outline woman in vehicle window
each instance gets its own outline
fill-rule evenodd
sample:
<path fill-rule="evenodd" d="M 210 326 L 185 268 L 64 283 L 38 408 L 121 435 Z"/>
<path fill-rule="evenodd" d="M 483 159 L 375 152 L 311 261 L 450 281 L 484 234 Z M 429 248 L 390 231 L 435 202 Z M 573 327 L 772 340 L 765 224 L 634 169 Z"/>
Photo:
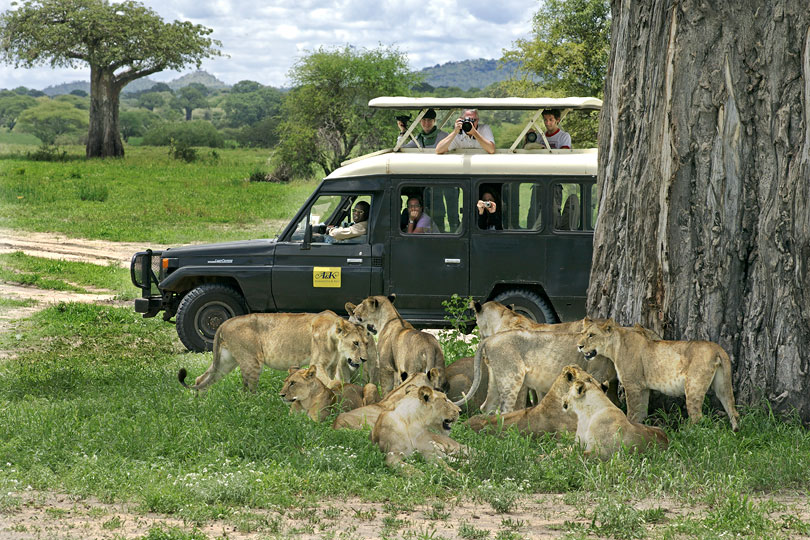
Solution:
<path fill-rule="evenodd" d="M 410 197 L 407 202 L 408 222 L 403 232 L 410 233 L 427 233 L 431 232 L 431 220 L 429 216 L 423 212 L 423 206 L 421 200 L 416 197 Z"/>
<path fill-rule="evenodd" d="M 497 203 L 493 194 L 489 191 L 484 191 L 481 198 L 476 205 L 478 213 L 477 219 L 479 228 L 485 230 L 503 230 L 501 211 Z"/>

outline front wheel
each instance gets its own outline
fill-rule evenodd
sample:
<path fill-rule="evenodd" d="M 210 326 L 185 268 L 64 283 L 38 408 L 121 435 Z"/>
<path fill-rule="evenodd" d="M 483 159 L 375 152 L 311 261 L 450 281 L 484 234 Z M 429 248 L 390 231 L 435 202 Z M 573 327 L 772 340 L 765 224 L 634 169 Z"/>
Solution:
<path fill-rule="evenodd" d="M 177 332 L 181 341 L 188 350 L 194 352 L 212 351 L 214 336 L 218 327 L 227 319 L 247 313 L 245 302 L 241 294 L 231 287 L 219 284 L 203 284 L 193 289 L 183 298 L 178 307 L 176 319 Z"/>
<path fill-rule="evenodd" d="M 512 309 L 516 312 L 538 323 L 555 323 L 559 322 L 553 307 L 540 296 L 533 292 L 523 289 L 516 289 L 503 292 L 492 299 Z"/>

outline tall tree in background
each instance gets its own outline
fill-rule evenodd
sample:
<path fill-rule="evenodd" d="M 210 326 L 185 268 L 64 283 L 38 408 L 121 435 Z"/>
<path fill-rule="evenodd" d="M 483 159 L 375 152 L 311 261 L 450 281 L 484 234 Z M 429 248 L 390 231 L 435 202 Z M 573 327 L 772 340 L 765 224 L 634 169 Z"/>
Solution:
<path fill-rule="evenodd" d="M 220 55 L 216 48 L 220 43 L 207 37 L 213 30 L 181 20 L 166 24 L 154 11 L 137 2 L 129 1 L 112 4 L 106 0 L 26 0 L 19 7 L 0 14 L 0 59 L 19 68 L 47 64 L 53 67 L 75 67 L 81 63 L 89 64 L 91 72 L 91 104 L 89 116 L 89 130 L 86 152 L 87 157 L 123 156 L 124 150 L 120 137 L 118 121 L 120 92 L 125 85 L 133 80 L 167 69 L 178 69 L 193 63 L 199 68 L 203 58 Z"/>
<path fill-rule="evenodd" d="M 191 121 L 192 117 L 192 113 L 195 108 L 206 108 L 209 106 L 207 97 L 210 91 L 204 84 L 194 82 L 187 85 L 179 89 L 175 94 L 171 100 L 171 106 L 183 110 L 186 121 Z"/>
<path fill-rule="evenodd" d="M 645 2 L 614 0 L 610 62 L 600 125 L 599 160 L 600 213 L 596 236 L 587 310 L 591 316 L 612 316 L 625 325 L 639 322 L 670 338 L 715 340 L 730 352 L 734 365 L 734 387 L 739 403 L 755 404 L 766 398 L 776 411 L 797 410 L 805 422 L 810 421 L 810 149 L 810 11 L 805 0 L 787 0 L 698 3 L 660 0 Z"/>
<path fill-rule="evenodd" d="M 528 82 L 530 89 L 540 87 L 545 95 L 550 90 L 566 96 L 593 96 L 598 97 L 602 95 L 610 47 L 610 33 L 611 29 L 610 4 L 608 0 L 545 0 L 533 18 L 533 38 L 515 41 L 515 50 L 504 51 L 502 62 L 516 61 L 527 77 L 523 82 Z"/>
<path fill-rule="evenodd" d="M 314 164 L 327 174 L 336 169 L 342 161 L 357 153 L 392 146 L 395 141 L 393 116 L 388 112 L 367 108 L 368 100 L 383 95 L 397 95 L 405 93 L 416 79 L 409 69 L 405 55 L 392 48 L 358 49 L 348 46 L 337 50 L 318 49 L 297 61 L 290 73 L 294 88 L 285 99 L 282 109 L 281 140 L 275 154 L 277 165 L 276 175 L 280 177 L 312 175 Z"/>

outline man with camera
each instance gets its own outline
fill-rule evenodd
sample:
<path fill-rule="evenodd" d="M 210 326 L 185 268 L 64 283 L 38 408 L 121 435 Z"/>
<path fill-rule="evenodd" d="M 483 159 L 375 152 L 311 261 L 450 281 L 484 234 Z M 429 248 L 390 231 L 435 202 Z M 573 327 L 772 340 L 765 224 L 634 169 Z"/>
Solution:
<path fill-rule="evenodd" d="M 430 107 L 420 121 L 422 132 L 416 136 L 420 148 L 435 148 L 438 142 L 448 136 L 446 132 L 438 129 L 436 125 L 436 111 Z M 407 124 L 410 120 L 410 115 L 396 116 L 398 125 L 400 129 L 400 134 L 397 139 L 398 144 L 407 131 Z M 418 145 L 413 141 L 403 145 L 403 148 L 414 148 Z"/>
<path fill-rule="evenodd" d="M 488 125 L 479 125 L 478 111 L 475 109 L 469 109 L 464 111 L 462 116 L 455 121 L 453 132 L 437 144 L 436 149 L 436 154 L 443 154 L 451 150 L 458 148 L 483 148 L 486 152 L 491 154 L 495 152 L 494 138 L 491 129 Z"/>

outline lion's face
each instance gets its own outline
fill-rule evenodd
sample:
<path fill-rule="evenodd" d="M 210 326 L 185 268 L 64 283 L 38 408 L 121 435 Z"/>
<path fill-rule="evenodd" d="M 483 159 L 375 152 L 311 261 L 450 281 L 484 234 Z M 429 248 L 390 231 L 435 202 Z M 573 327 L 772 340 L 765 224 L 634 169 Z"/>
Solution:
<path fill-rule="evenodd" d="M 353 323 L 344 321 L 338 321 L 334 329 L 337 342 L 337 350 L 341 359 L 345 358 L 349 367 L 353 370 L 358 368 L 364 362 L 376 355 L 376 347 L 372 338 L 368 334 L 363 327 Z"/>
<path fill-rule="evenodd" d="M 314 394 L 323 386 L 316 376 L 316 366 L 302 369 L 290 368 L 289 373 L 279 394 L 283 401 L 290 403 L 305 400 Z"/>
<path fill-rule="evenodd" d="M 598 354 L 602 354 L 613 336 L 615 324 L 613 321 L 602 322 L 590 321 L 586 320 L 583 326 L 583 330 L 580 338 L 577 344 L 578 349 L 582 352 L 585 357 L 589 359 L 594 357 Z"/>
<path fill-rule="evenodd" d="M 446 434 L 450 431 L 452 425 L 459 417 L 460 409 L 449 400 L 445 394 L 428 386 L 422 386 L 414 391 L 419 402 L 419 406 L 413 411 L 414 420 L 417 421 L 427 427 L 440 430 Z"/>
<path fill-rule="evenodd" d="M 393 303 L 395 296 L 393 295 L 387 298 L 383 296 L 372 296 L 364 299 L 357 307 L 350 303 L 345 304 L 346 309 L 350 316 L 349 321 L 364 326 L 371 334 L 375 334 L 380 331 L 383 321 L 380 320 L 383 309 L 387 303 Z"/>

